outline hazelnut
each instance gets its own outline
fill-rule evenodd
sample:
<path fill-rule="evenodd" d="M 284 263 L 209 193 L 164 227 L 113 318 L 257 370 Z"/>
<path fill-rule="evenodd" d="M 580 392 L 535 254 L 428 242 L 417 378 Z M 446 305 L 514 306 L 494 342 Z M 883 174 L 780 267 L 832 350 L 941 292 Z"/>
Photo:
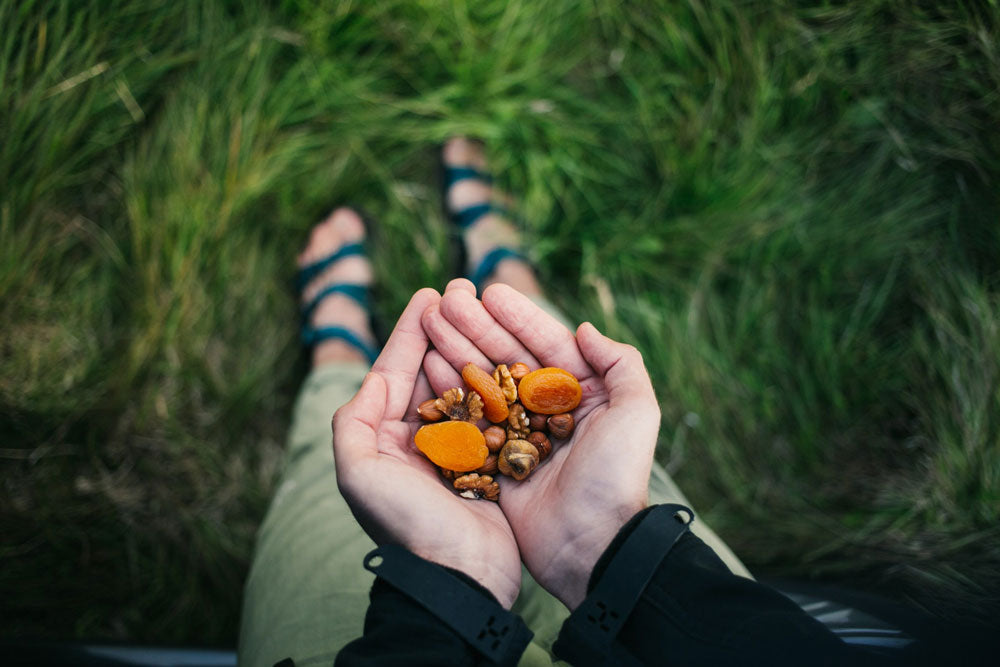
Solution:
<path fill-rule="evenodd" d="M 495 475 L 498 471 L 498 454 L 492 453 L 488 455 L 484 465 L 474 471 L 475 472 L 481 475 Z"/>
<path fill-rule="evenodd" d="M 519 382 L 522 378 L 530 372 L 530 368 L 526 364 L 519 362 L 509 365 L 508 371 L 511 377 L 515 382 Z"/>
<path fill-rule="evenodd" d="M 551 453 L 552 449 L 552 445 L 546 434 L 540 431 L 532 431 L 527 438 L 527 441 L 535 446 L 539 453 L 539 463 L 545 461 Z"/>
<path fill-rule="evenodd" d="M 483 431 L 487 448 L 491 454 L 498 453 L 507 441 L 507 435 L 505 429 L 499 426 L 494 425 L 487 428 Z"/>
<path fill-rule="evenodd" d="M 527 477 L 539 463 L 539 454 L 537 448 L 527 440 L 509 440 L 501 450 L 498 461 L 498 468 L 501 473 L 511 476 L 520 481 Z"/>
<path fill-rule="evenodd" d="M 417 412 L 423 421 L 428 422 L 435 422 L 439 421 L 446 415 L 436 406 L 437 400 L 432 398 L 422 402 L 417 408 Z"/>
<path fill-rule="evenodd" d="M 548 415 L 526 411 L 529 427 L 531 431 L 543 431 L 547 429 L 547 423 Z"/>
<path fill-rule="evenodd" d="M 549 432 L 554 438 L 565 439 L 570 437 L 575 427 L 575 422 L 573 416 L 569 413 L 563 413 L 550 416 L 547 421 Z"/>

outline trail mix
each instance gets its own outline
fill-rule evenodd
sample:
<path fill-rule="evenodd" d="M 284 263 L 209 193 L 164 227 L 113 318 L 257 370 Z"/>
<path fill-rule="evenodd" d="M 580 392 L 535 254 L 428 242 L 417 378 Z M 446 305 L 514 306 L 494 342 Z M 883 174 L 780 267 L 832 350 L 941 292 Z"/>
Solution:
<path fill-rule="evenodd" d="M 456 387 L 445 391 L 441 397 L 429 399 L 419 405 L 417 413 L 427 423 L 418 430 L 414 439 L 417 447 L 464 498 L 498 500 L 500 489 L 494 478 L 502 473 L 519 481 L 526 479 L 553 451 L 551 439 L 563 440 L 571 437 L 575 424 L 571 411 L 581 402 L 582 390 L 577 378 L 563 369 L 551 367 L 531 371 L 525 363 L 497 366 L 491 374 L 470 362 L 462 369 L 462 377 L 468 388 Z M 481 430 L 478 424 L 485 420 L 490 424 Z"/>

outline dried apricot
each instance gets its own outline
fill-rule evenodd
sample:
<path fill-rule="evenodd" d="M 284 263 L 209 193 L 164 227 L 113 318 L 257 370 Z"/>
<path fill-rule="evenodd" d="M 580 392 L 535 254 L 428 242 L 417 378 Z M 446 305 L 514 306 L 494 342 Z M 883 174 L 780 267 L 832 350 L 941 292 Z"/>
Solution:
<path fill-rule="evenodd" d="M 518 386 L 519 397 L 524 407 L 533 412 L 551 415 L 568 412 L 579 405 L 582 395 L 582 389 L 576 378 L 569 372 L 559 368 L 549 367 L 533 371 L 522 378 Z"/>
<path fill-rule="evenodd" d="M 462 369 L 462 377 L 469 386 L 482 397 L 484 414 L 487 420 L 494 423 L 500 423 L 508 417 L 508 406 L 507 401 L 499 384 L 491 375 L 474 364 L 470 362 Z"/>
<path fill-rule="evenodd" d="M 489 453 L 483 435 L 474 424 L 463 421 L 450 421 L 424 425 L 416 432 L 414 440 L 417 448 L 435 464 L 450 471 L 463 472 L 473 471 L 483 466 Z"/>

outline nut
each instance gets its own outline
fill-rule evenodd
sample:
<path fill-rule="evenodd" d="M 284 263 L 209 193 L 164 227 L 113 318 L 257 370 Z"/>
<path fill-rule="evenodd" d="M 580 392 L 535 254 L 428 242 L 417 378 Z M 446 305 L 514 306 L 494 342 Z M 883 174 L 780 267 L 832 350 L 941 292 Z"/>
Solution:
<path fill-rule="evenodd" d="M 575 427 L 575 422 L 571 413 L 561 413 L 549 417 L 547 421 L 549 432 L 554 438 L 565 439 L 570 437 Z"/>
<path fill-rule="evenodd" d="M 519 362 L 512 364 L 509 368 L 509 372 L 512 378 L 515 382 L 519 382 L 522 378 L 530 372 L 530 368 L 526 364 Z"/>
<path fill-rule="evenodd" d="M 517 390 L 515 382 L 510 373 L 506 365 L 502 364 L 497 366 L 493 374 L 493 378 L 497 381 L 508 404 L 513 403 L 517 400 Z"/>
<path fill-rule="evenodd" d="M 501 451 L 498 460 L 498 468 L 501 473 L 511 476 L 520 481 L 527 477 L 539 463 L 539 453 L 536 447 L 525 439 L 508 440 Z"/>
<path fill-rule="evenodd" d="M 473 471 L 482 475 L 495 475 L 498 471 L 498 455 L 491 452 L 488 456 L 484 464 L 479 468 Z"/>
<path fill-rule="evenodd" d="M 532 431 L 527 438 L 527 441 L 534 445 L 538 451 L 539 455 L 539 463 L 545 461 L 552 452 L 552 444 L 546 434 L 540 431 Z"/>
<path fill-rule="evenodd" d="M 528 419 L 524 407 L 516 403 L 509 407 L 508 424 L 506 435 L 508 440 L 526 438 L 530 431 Z"/>
<path fill-rule="evenodd" d="M 417 409 L 417 412 L 423 421 L 428 422 L 437 422 L 444 418 L 445 415 L 443 411 L 439 410 L 436 405 L 438 399 L 428 399 L 420 404 Z"/>
<path fill-rule="evenodd" d="M 483 418 L 483 402 L 481 396 L 473 390 L 467 393 L 462 389 L 457 387 L 445 391 L 441 398 L 435 401 L 435 407 L 452 420 L 459 421 L 466 421 L 474 423 Z"/>
<path fill-rule="evenodd" d="M 470 499 L 480 499 L 484 498 L 488 500 L 497 501 L 500 493 L 499 485 L 488 475 L 481 475 L 477 473 L 468 473 L 455 479 L 453 483 L 455 489 L 459 490 L 462 497 Z"/>
<path fill-rule="evenodd" d="M 488 450 L 492 454 L 498 453 L 507 441 L 507 434 L 503 427 L 493 425 L 484 430 L 483 432 Z"/>
<path fill-rule="evenodd" d="M 531 412 L 526 410 L 526 413 L 528 417 L 529 428 L 533 431 L 543 431 L 547 429 L 547 420 L 548 416 L 543 414 Z"/>
<path fill-rule="evenodd" d="M 443 468 L 439 468 L 440 473 L 446 480 L 453 481 L 456 477 L 462 474 L 454 471 Z"/>

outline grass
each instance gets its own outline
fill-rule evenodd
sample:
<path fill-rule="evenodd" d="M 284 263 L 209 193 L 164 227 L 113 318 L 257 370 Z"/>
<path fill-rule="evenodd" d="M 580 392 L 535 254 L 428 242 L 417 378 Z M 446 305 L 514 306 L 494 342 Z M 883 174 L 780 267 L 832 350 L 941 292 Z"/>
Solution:
<path fill-rule="evenodd" d="M 303 363 L 297 344 L 292 260 L 310 225 L 337 202 L 361 204 L 387 232 L 376 254 L 383 319 L 391 322 L 416 286 L 441 285 L 453 274 L 434 172 L 437 144 L 456 132 L 483 137 L 503 185 L 520 195 L 532 251 L 551 295 L 570 313 L 641 347 L 664 408 L 661 458 L 706 516 L 759 574 L 824 578 L 884 592 L 944 617 L 986 621 L 1000 610 L 1000 201 L 1000 5 L 957 1 L 934 9 L 901 0 L 842 3 L 488 1 L 285 2 L 172 0 L 61 3 L 1 0 L 0 10 L 0 463 L 0 595 L 6 636 L 97 637 L 166 642 L 233 644 L 253 537 L 280 469 L 282 441 Z"/>

